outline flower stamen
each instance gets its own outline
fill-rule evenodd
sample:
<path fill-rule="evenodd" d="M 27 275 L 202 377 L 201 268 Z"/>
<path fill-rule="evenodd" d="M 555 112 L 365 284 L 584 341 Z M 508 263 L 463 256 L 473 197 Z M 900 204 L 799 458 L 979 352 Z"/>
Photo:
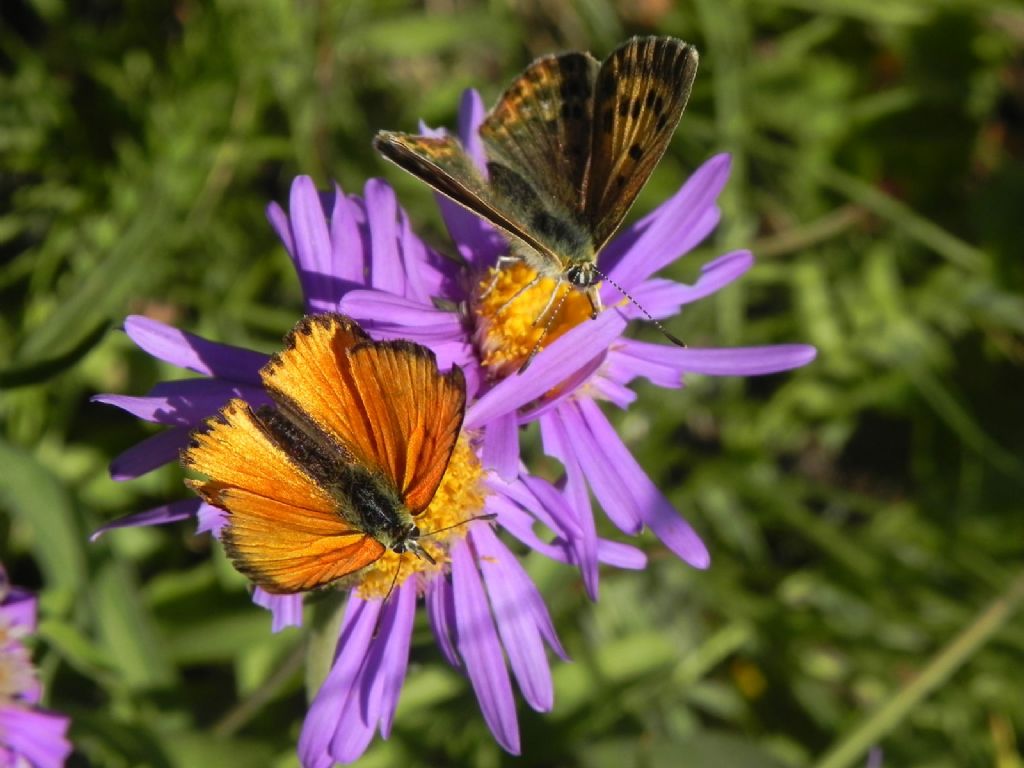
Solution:
<path fill-rule="evenodd" d="M 474 339 L 484 365 L 496 379 L 513 374 L 524 364 L 535 350 L 542 349 L 579 324 L 591 318 L 592 308 L 585 294 L 564 282 L 541 276 L 524 262 L 516 261 L 502 268 L 492 268 L 478 283 L 471 298 L 471 307 L 476 323 Z M 555 306 L 554 315 L 546 317 Z"/>

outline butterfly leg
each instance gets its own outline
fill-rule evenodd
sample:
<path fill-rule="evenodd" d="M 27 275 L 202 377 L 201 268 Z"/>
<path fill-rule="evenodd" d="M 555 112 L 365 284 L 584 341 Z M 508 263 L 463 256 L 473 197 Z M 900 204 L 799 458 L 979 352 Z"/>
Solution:
<path fill-rule="evenodd" d="M 592 285 L 586 289 L 586 294 L 591 306 L 591 318 L 594 320 L 603 309 L 602 299 L 600 298 L 599 285 Z"/>
<path fill-rule="evenodd" d="M 545 339 L 552 325 L 561 311 L 562 307 L 570 292 L 566 291 L 562 296 L 554 307 L 551 316 L 545 324 L 539 337 L 526 359 L 517 371 L 517 375 L 522 374 L 527 368 L 540 350 Z"/>
<path fill-rule="evenodd" d="M 502 255 L 496 261 L 494 274 L 488 287 L 480 296 L 480 300 L 486 299 L 493 291 L 497 285 L 501 270 L 505 265 L 518 262 L 520 259 L 514 256 Z"/>
<path fill-rule="evenodd" d="M 561 277 L 559 277 L 550 294 L 546 304 L 542 310 L 533 321 L 533 326 L 535 327 L 539 324 L 543 317 L 547 314 L 551 307 L 562 283 Z"/>
<path fill-rule="evenodd" d="M 518 298 L 528 290 L 536 285 L 544 278 L 539 274 L 528 283 L 524 285 L 511 297 L 496 309 L 495 316 L 501 313 Z"/>

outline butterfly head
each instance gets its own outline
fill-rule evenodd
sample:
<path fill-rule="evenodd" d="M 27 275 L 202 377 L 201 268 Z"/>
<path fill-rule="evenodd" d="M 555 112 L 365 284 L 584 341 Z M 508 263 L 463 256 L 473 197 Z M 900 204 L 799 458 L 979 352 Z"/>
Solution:
<path fill-rule="evenodd" d="M 389 547 L 393 552 L 400 555 L 406 552 L 411 553 L 422 560 L 425 560 L 431 564 L 436 564 L 436 560 L 419 542 L 421 532 L 418 526 L 413 523 L 407 523 Z"/>
<path fill-rule="evenodd" d="M 599 282 L 601 278 L 592 262 L 584 262 L 580 263 L 574 263 L 567 267 L 564 272 L 564 277 L 567 282 L 574 287 L 584 289 L 593 286 Z"/>

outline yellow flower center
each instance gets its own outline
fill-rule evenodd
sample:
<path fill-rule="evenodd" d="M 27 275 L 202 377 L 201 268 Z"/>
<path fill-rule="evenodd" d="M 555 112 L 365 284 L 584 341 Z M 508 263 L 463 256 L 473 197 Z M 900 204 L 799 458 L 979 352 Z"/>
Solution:
<path fill-rule="evenodd" d="M 521 261 L 500 270 L 492 268 L 477 285 L 470 302 L 476 321 L 475 341 L 483 364 L 495 378 L 501 378 L 516 372 L 535 349 L 542 349 L 576 326 L 591 318 L 591 305 L 585 294 L 564 282 L 556 287 L 556 280 L 544 277 L 526 289 L 537 276 L 537 272 Z"/>
<path fill-rule="evenodd" d="M 382 598 L 415 574 L 441 571 L 449 560 L 448 552 L 452 541 L 464 538 L 468 532 L 467 521 L 481 513 L 487 491 L 482 482 L 484 471 L 466 435 L 462 433 L 458 440 L 446 471 L 431 504 L 414 519 L 421 533 L 417 543 L 435 559 L 434 564 L 409 552 L 399 554 L 389 550 L 377 561 L 356 575 L 354 587 L 359 597 L 366 599 Z"/>

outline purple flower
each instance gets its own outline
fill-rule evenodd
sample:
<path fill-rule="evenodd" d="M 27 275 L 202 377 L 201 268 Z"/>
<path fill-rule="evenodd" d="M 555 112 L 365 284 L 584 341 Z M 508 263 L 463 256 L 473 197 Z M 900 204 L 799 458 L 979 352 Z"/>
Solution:
<path fill-rule="evenodd" d="M 449 572 L 425 580 L 411 579 L 396 589 L 389 600 L 349 597 L 333 668 L 311 704 L 300 738 L 299 751 L 304 767 L 317 767 L 353 761 L 365 751 L 377 729 L 385 739 L 389 734 L 407 666 L 417 595 L 424 592 L 430 622 L 437 641 L 449 663 L 467 673 L 485 719 L 499 744 L 509 752 L 519 754 L 519 735 L 509 667 L 527 704 L 537 711 L 549 711 L 553 703 L 553 687 L 544 644 L 566 659 L 542 599 L 520 564 L 487 525 L 474 525 L 468 536 L 451 547 Z"/>
<path fill-rule="evenodd" d="M 467 674 L 488 724 L 502 747 L 516 753 L 520 744 L 511 681 L 513 677 L 528 705 L 541 712 L 551 708 L 553 693 L 545 645 L 564 657 L 543 601 L 524 571 L 487 523 L 477 521 L 430 539 L 443 547 L 435 566 L 388 552 L 353 583 L 333 667 L 314 700 L 303 728 L 299 752 L 307 767 L 354 760 L 366 749 L 376 729 L 388 736 L 405 673 L 417 596 L 423 595 L 437 642 L 447 660 Z M 481 389 L 483 371 L 457 314 L 433 312 L 429 297 L 454 293 L 460 274 L 458 266 L 429 249 L 413 233 L 389 186 L 370 180 L 363 199 L 335 191 L 320 195 L 308 177 L 299 177 L 292 186 L 288 213 L 272 204 L 267 214 L 296 264 L 309 313 L 337 310 L 354 289 L 374 289 L 375 300 L 389 307 L 382 317 L 362 323 L 375 338 L 389 338 L 389 323 L 400 316 L 398 327 L 415 327 L 417 340 L 434 350 L 441 369 L 457 364 L 464 367 L 469 398 Z M 213 342 L 145 317 L 131 316 L 123 324 L 129 337 L 148 354 L 206 377 L 160 383 L 145 396 L 101 395 L 93 398 L 169 428 L 115 457 L 110 470 L 115 480 L 131 479 L 177 459 L 191 431 L 235 396 L 255 405 L 269 403 L 258 373 L 268 356 Z M 462 437 L 432 505 L 417 521 L 427 533 L 481 514 L 493 514 L 497 525 L 524 544 L 554 559 L 580 565 L 578 541 L 585 537 L 564 492 L 526 473 L 505 479 L 491 469 L 487 445 L 473 435 L 502 433 L 481 428 Z M 94 535 L 119 527 L 160 524 L 197 517 L 199 530 L 220 534 L 225 513 L 194 498 L 167 504 L 108 523 Z M 272 595 L 256 589 L 253 600 L 272 611 L 274 631 L 302 622 L 302 595 Z M 622 568 L 643 568 L 647 560 L 635 547 L 593 538 L 595 559 Z"/>
<path fill-rule="evenodd" d="M 70 722 L 67 717 L 43 709 L 38 706 L 41 690 L 28 650 L 21 641 L 36 629 L 36 598 L 26 591 L 9 585 L 4 569 L 0 564 L 0 766 L 31 766 L 35 768 L 50 768 L 63 765 L 72 748 L 65 736 Z"/>
<path fill-rule="evenodd" d="M 629 320 L 644 316 L 613 284 L 617 284 L 657 319 L 677 314 L 682 306 L 719 291 L 752 267 L 753 254 L 743 250 L 726 254 L 705 265 L 693 286 L 652 276 L 696 246 L 714 229 L 721 215 L 715 202 L 729 175 L 729 156 L 717 155 L 700 167 L 672 198 L 622 232 L 601 252 L 599 266 L 608 277 L 600 291 L 607 310 L 591 321 L 587 298 L 563 284 L 561 309 L 541 342 L 544 323 L 537 323 L 557 286 L 549 279 L 524 290 L 536 274 L 521 262 L 496 272 L 495 262 L 509 247 L 491 226 L 442 196 L 437 197 L 447 226 L 465 265 L 461 280 L 446 274 L 444 299 L 469 309 L 462 318 L 424 301 L 396 301 L 375 285 L 373 291 L 352 291 L 342 299 L 340 310 L 360 320 L 374 321 L 378 332 L 459 349 L 461 366 L 476 373 L 477 397 L 467 411 L 466 426 L 484 431 L 485 459 L 508 479 L 519 471 L 518 426 L 539 421 L 545 452 L 561 461 L 566 472 L 565 491 L 582 537 L 572 542 L 590 595 L 597 597 L 598 546 L 588 488 L 617 528 L 632 536 L 647 527 L 674 553 L 694 567 L 707 568 L 711 557 L 700 538 L 643 471 L 597 404 L 602 400 L 624 409 L 637 397 L 628 386 L 639 377 L 665 388 L 681 388 L 684 375 L 747 376 L 784 371 L 810 363 L 817 351 L 801 344 L 742 348 L 682 348 L 633 340 L 622 336 Z M 459 138 L 482 169 L 485 151 L 477 130 L 485 115 L 479 95 L 469 90 L 460 109 Z M 527 370 L 515 375 L 539 342 L 542 348 Z"/>

